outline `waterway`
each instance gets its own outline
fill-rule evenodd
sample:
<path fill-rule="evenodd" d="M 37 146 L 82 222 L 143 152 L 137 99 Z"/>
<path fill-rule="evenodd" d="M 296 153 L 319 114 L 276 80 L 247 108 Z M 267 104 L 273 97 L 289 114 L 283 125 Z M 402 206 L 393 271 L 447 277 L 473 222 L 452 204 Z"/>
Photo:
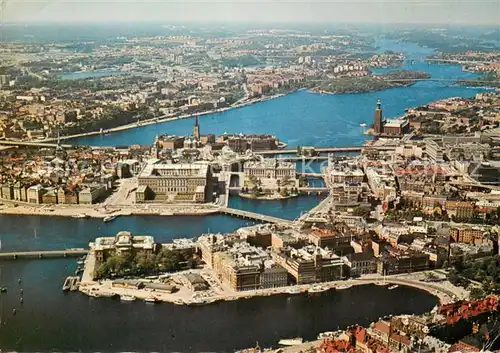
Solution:
<path fill-rule="evenodd" d="M 29 261 L 19 260 L 0 263 L 2 274 L 2 284 L 8 286 L 8 293 L 1 297 L 1 308 L 0 345 L 4 351 L 91 351 L 108 352 L 127 351 L 196 352 L 205 351 L 230 352 L 237 348 L 253 347 L 257 341 L 262 346 L 276 346 L 279 338 L 300 336 L 307 340 L 314 339 L 319 332 L 330 331 L 356 323 L 367 325 L 385 314 L 420 313 L 430 310 L 436 303 L 436 299 L 421 291 L 402 287 L 392 290 L 373 285 L 357 287 L 342 291 L 309 295 L 264 297 L 230 302 L 223 302 L 201 307 L 176 306 L 172 304 L 162 304 L 154 305 L 141 302 L 127 303 L 109 299 L 93 299 L 78 293 L 63 293 L 60 289 L 65 276 L 72 273 L 74 260 L 55 260 Z M 24 300 L 22 306 L 19 301 L 19 294 L 22 287 Z M 16 283 L 21 276 L 21 284 Z M 11 311 L 17 309 L 16 315 Z"/>
<path fill-rule="evenodd" d="M 153 235 L 156 241 L 165 243 L 177 238 L 195 238 L 204 233 L 229 233 L 241 227 L 254 224 L 252 221 L 221 215 L 199 216 L 139 216 L 119 217 L 112 222 L 105 223 L 99 219 L 77 219 L 61 217 L 43 216 L 22 216 L 0 215 L 0 229 L 1 251 L 46 250 L 87 247 L 89 242 L 99 236 L 113 236 L 120 231 L 127 230 L 136 235 Z"/>
<path fill-rule="evenodd" d="M 218 134 L 229 133 L 250 133 L 273 134 L 290 147 L 314 145 L 320 147 L 361 145 L 368 137 L 362 134 L 361 123 L 371 124 L 373 120 L 373 113 L 377 99 L 381 99 L 383 107 L 384 117 L 390 118 L 401 116 L 407 108 L 423 105 L 441 99 L 460 96 L 471 97 L 485 89 L 454 86 L 452 82 L 421 81 L 412 86 L 392 89 L 376 92 L 359 94 L 329 95 L 312 94 L 306 91 L 297 92 L 284 97 L 220 113 L 200 117 L 201 132 Z M 147 126 L 103 136 L 95 136 L 73 140 L 77 144 L 111 146 L 135 144 L 147 145 L 151 144 L 155 136 L 160 134 L 191 135 L 193 124 L 192 118 Z M 408 43 L 404 43 L 388 40 L 382 40 L 378 42 L 381 51 L 389 50 L 405 53 L 408 59 L 404 64 L 403 69 L 428 72 L 432 78 L 443 79 L 476 79 L 476 74 L 462 71 L 460 65 L 429 64 L 422 60 L 435 52 L 431 49 Z M 381 73 L 387 70 L 375 71 Z"/>
<path fill-rule="evenodd" d="M 315 207 L 325 196 L 311 195 L 308 196 L 304 195 L 294 198 L 279 200 L 256 200 L 244 198 L 234 195 L 230 197 L 229 203 L 229 207 L 267 215 L 280 218 L 293 220 L 300 216 L 304 213 Z M 310 184 L 319 187 L 324 186 L 317 181 L 315 181 Z"/>
<path fill-rule="evenodd" d="M 74 273 L 75 259 L 56 260 L 0 262 L 0 286 L 9 287 L 8 293 L 0 296 L 0 349 L 23 351 L 171 351 L 226 351 L 255 345 L 257 340 L 261 346 L 275 346 L 279 338 L 301 336 L 311 340 L 318 332 L 333 330 L 354 323 L 365 325 L 383 315 L 402 313 L 420 313 L 432 308 L 436 302 L 435 298 L 421 291 L 400 287 L 392 291 L 376 286 L 365 286 L 313 296 L 297 296 L 289 299 L 285 296 L 266 297 L 193 308 L 164 304 L 156 306 L 139 303 L 126 304 L 110 300 L 96 300 L 77 294 L 62 294 L 61 287 L 64 277 Z M 408 108 L 428 103 L 439 99 L 457 96 L 471 97 L 483 90 L 451 86 L 447 83 L 426 81 L 410 87 L 393 89 L 374 93 L 325 96 L 302 91 L 271 101 L 200 118 L 201 133 L 271 133 L 292 147 L 299 145 L 330 146 L 349 146 L 362 144 L 366 137 L 362 133 L 359 123 L 371 124 L 376 100 L 381 98 L 385 117 L 399 116 Z M 115 234 L 121 230 L 129 230 L 136 234 L 151 234 L 161 243 L 177 237 L 195 237 L 206 232 L 230 232 L 251 222 L 226 216 L 186 217 L 123 217 L 106 224 L 98 220 L 81 220 L 52 217 L 30 217 L 0 216 L 1 251 L 86 247 L 88 242 L 98 236 Z M 183 120 L 174 122 L 148 126 L 105 136 L 99 136 L 76 140 L 80 144 L 111 146 L 116 145 L 151 144 L 155 135 L 164 133 L 182 135 L 191 134 L 193 120 Z M 317 204 L 320 198 L 314 196 L 281 201 L 259 202 L 231 197 L 230 206 L 291 219 Z M 427 71 L 434 78 L 470 79 L 476 75 L 462 72 L 459 66 L 430 64 L 408 60 L 404 68 Z M 431 54 L 431 50 L 410 43 L 380 42 L 381 50 L 394 50 L 416 60 Z M 19 303 L 19 290 L 24 289 L 24 305 Z M 315 164 L 311 172 L 317 171 L 320 164 Z M 16 282 L 20 276 L 23 280 L 20 285 Z M 11 311 L 18 308 L 16 316 Z"/>

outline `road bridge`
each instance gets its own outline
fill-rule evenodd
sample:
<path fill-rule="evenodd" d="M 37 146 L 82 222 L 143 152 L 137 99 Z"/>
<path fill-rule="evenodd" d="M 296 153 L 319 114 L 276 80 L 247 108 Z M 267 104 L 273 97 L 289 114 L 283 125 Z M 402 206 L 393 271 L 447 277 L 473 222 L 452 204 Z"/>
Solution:
<path fill-rule="evenodd" d="M 4 140 L 0 140 L 0 145 L 11 146 L 25 146 L 30 147 L 51 148 L 55 148 L 58 146 L 57 143 L 51 143 L 43 141 L 38 142 L 34 141 L 30 142 L 26 141 L 18 141 Z M 75 146 L 66 144 L 61 144 L 61 147 L 66 148 L 72 148 Z"/>
<path fill-rule="evenodd" d="M 250 219 L 266 223 L 281 223 L 292 224 L 294 221 L 279 218 L 271 216 L 245 211 L 227 207 L 222 207 L 218 209 L 220 213 L 229 215 L 243 218 Z"/>
<path fill-rule="evenodd" d="M 360 152 L 364 148 L 361 146 L 357 146 L 353 147 L 335 147 L 315 148 L 314 151 L 320 153 L 324 153 L 347 152 Z M 280 149 L 282 150 L 278 150 L 260 151 L 254 153 L 256 154 L 265 155 L 269 155 L 292 154 L 297 154 L 297 149 Z M 306 157 L 304 158 L 308 158 L 310 157 Z"/>
<path fill-rule="evenodd" d="M 463 187 L 472 188 L 478 188 L 490 190 L 495 190 L 500 191 L 500 186 L 496 185 L 489 185 L 485 184 L 468 182 L 460 181 L 449 181 L 448 183 L 451 185 L 459 186 Z"/>
<path fill-rule="evenodd" d="M 56 258 L 77 257 L 88 254 L 88 250 L 66 249 L 68 250 L 53 250 L 31 251 L 9 252 L 0 252 L 0 260 L 30 259 L 39 259 Z"/>
<path fill-rule="evenodd" d="M 297 172 L 296 174 L 300 176 L 308 177 L 313 178 L 322 178 L 325 176 L 321 173 L 311 173 Z"/>
<path fill-rule="evenodd" d="M 329 159 L 329 157 L 327 156 L 317 156 L 307 157 L 303 156 L 297 157 L 290 157 L 286 156 L 284 157 L 277 157 L 278 160 L 293 162 L 297 162 L 314 161 L 325 161 Z"/>
<path fill-rule="evenodd" d="M 43 140 L 38 142 L 36 141 L 18 141 L 4 140 L 0 140 L 0 146 L 19 147 L 19 146 L 39 148 L 55 148 L 59 145 L 56 143 L 51 143 L 50 140 Z M 75 149 L 81 147 L 85 147 L 84 145 L 80 145 L 60 144 L 61 147 L 68 149 Z M 95 150 L 104 149 L 113 149 L 116 147 L 106 146 L 85 146 Z"/>
<path fill-rule="evenodd" d="M 329 188 L 325 187 L 298 187 L 299 191 L 304 192 L 316 192 L 320 193 L 329 192 Z"/>

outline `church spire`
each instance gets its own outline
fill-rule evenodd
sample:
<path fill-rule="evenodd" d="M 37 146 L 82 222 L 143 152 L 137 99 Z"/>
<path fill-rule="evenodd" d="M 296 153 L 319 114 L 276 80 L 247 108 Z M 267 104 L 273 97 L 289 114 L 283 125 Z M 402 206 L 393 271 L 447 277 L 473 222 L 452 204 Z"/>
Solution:
<path fill-rule="evenodd" d="M 198 119 L 198 117 L 196 117 L 193 133 L 193 136 L 196 141 L 200 140 L 200 129 Z"/>

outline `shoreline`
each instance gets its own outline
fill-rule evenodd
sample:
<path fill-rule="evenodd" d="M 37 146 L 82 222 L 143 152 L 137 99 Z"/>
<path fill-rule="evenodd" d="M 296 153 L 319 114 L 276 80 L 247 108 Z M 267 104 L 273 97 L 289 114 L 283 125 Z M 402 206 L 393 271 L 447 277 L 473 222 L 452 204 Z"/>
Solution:
<path fill-rule="evenodd" d="M 381 89 L 377 89 L 352 92 L 337 92 L 339 93 L 328 91 L 322 90 L 318 90 L 314 88 L 308 90 L 308 92 L 313 94 L 330 95 L 340 95 L 355 94 L 359 94 L 370 93 L 379 92 L 396 88 L 399 88 L 410 87 L 416 84 L 418 81 L 417 82 L 413 82 L 408 84 L 400 85 L 394 85 L 394 86 Z"/>
<path fill-rule="evenodd" d="M 254 197 L 250 194 L 244 193 L 238 193 L 238 196 L 245 199 L 253 200 L 266 201 L 285 200 L 299 197 L 299 194 L 295 194 L 287 196 L 272 196 L 274 195 L 269 196 L 263 195 L 265 196 L 260 196 Z"/>
<path fill-rule="evenodd" d="M 296 92 L 300 90 L 295 90 L 288 92 L 259 98 L 240 103 L 236 105 L 223 108 L 215 109 L 198 113 L 188 114 L 184 114 L 179 116 L 165 115 L 161 117 L 157 117 L 139 122 L 140 123 L 135 123 L 123 125 L 100 131 L 94 131 L 72 135 L 61 136 L 59 140 L 70 140 L 77 139 L 99 135 L 106 135 L 151 125 L 160 124 L 174 121 L 187 119 L 220 113 L 223 113 L 227 111 L 241 108 L 252 105 L 283 97 Z M 58 139 L 50 138 L 39 141 L 42 142 L 53 142 Z"/>
<path fill-rule="evenodd" d="M 198 296 L 193 292 L 184 287 L 173 293 L 169 293 L 161 290 L 145 289 L 137 289 L 117 287 L 113 287 L 112 280 L 105 280 L 101 282 L 84 280 L 83 277 L 79 289 L 80 292 L 91 297 L 132 296 L 139 300 L 145 300 L 149 298 L 155 298 L 158 303 L 164 303 L 193 306 L 208 305 L 216 302 L 225 301 L 232 301 L 257 297 L 277 295 L 317 295 L 323 292 L 334 290 L 344 290 L 355 286 L 370 285 L 375 285 L 387 287 L 393 285 L 409 287 L 427 292 L 437 298 L 440 304 L 447 304 L 456 301 L 458 297 L 450 294 L 448 289 L 438 287 L 434 284 L 430 284 L 423 282 L 401 278 L 403 275 L 396 275 L 391 278 L 387 278 L 371 276 L 364 278 L 352 279 L 310 284 L 298 285 L 284 287 L 252 290 L 239 292 L 228 290 L 210 295 Z M 313 288 L 322 287 L 319 291 L 316 290 L 310 291 Z M 93 256 L 89 254 L 88 258 Z"/>
<path fill-rule="evenodd" d="M 14 206 L 8 207 L 0 206 L 0 215 L 27 216 L 48 216 L 81 219 L 91 218 L 102 219 L 108 216 L 144 216 L 148 215 L 157 216 L 199 216 L 215 214 L 219 214 L 220 210 L 216 206 L 210 205 L 186 205 L 179 204 L 175 205 L 153 204 L 149 205 L 152 209 L 144 207 L 140 208 L 128 206 L 113 206 L 104 210 L 104 205 L 100 204 L 88 205 L 70 205 L 63 207 L 56 205 L 38 207 L 32 204 L 21 204 L 15 208 Z M 84 215 L 87 217 L 78 217 L 78 215 Z"/>

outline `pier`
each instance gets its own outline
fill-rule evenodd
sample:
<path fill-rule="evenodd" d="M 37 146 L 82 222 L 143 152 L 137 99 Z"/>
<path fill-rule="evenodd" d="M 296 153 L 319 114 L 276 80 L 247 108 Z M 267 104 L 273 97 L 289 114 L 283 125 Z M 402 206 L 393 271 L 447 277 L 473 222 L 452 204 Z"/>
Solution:
<path fill-rule="evenodd" d="M 279 218 L 271 216 L 245 211 L 240 210 L 226 207 L 221 207 L 219 212 L 223 214 L 254 220 L 266 223 L 283 223 L 292 224 L 294 221 Z"/>
<path fill-rule="evenodd" d="M 70 249 L 66 250 L 57 250 L 35 251 L 13 252 L 0 252 L 0 260 L 5 260 L 28 259 L 45 259 L 56 258 L 77 257 L 88 254 L 88 250 L 73 250 Z"/>

